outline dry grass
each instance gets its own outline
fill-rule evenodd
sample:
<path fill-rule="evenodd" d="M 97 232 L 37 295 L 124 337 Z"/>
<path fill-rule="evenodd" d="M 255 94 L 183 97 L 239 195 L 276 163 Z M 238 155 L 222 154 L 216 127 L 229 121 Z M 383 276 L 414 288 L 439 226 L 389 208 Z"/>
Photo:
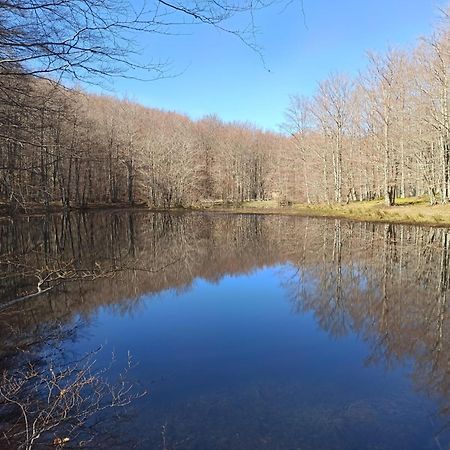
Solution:
<path fill-rule="evenodd" d="M 427 198 L 423 197 L 414 198 L 397 199 L 397 204 L 392 207 L 386 206 L 382 200 L 355 202 L 348 204 L 311 204 L 311 205 L 296 203 L 288 207 L 282 207 L 275 201 L 260 201 L 244 202 L 241 208 L 232 210 L 236 212 L 309 216 L 332 217 L 344 218 L 354 220 L 380 222 L 447 226 L 450 227 L 450 204 L 440 204 L 431 206 Z"/>

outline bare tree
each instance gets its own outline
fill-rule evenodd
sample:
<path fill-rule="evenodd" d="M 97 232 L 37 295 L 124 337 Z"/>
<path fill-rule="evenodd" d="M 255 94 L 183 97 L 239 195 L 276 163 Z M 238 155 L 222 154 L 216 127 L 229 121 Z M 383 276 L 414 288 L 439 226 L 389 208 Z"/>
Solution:
<path fill-rule="evenodd" d="M 147 393 L 139 389 L 129 378 L 128 373 L 133 366 L 130 354 L 127 366 L 115 382 L 110 379 L 109 367 L 98 367 L 95 358 L 99 349 L 72 363 L 59 363 L 53 359 L 43 365 L 30 361 L 24 364 L 24 368 L 10 371 L 5 370 L 2 375 L 0 390 L 0 408 L 7 411 L 9 419 L 0 426 L 2 434 L 1 442 L 19 449 L 31 450 L 39 444 L 46 444 L 61 448 L 67 444 L 85 444 L 99 438 L 95 428 L 99 421 L 105 420 L 105 412 L 110 409 L 121 409 Z"/>
<path fill-rule="evenodd" d="M 103 76 L 125 75 L 128 69 L 147 69 L 156 76 L 164 74 L 165 64 L 151 61 L 143 62 L 135 42 L 135 33 L 158 34 L 177 34 L 176 27 L 192 24 L 204 24 L 234 35 L 255 51 L 260 52 L 253 38 L 252 12 L 271 4 L 274 0 L 226 0 L 218 2 L 206 0 L 198 2 L 161 0 L 132 2 L 125 0 L 1 0 L 0 5 L 1 30 L 0 35 L 0 76 L 34 75 L 59 77 L 91 81 Z M 227 23 L 233 16 L 247 14 L 251 24 L 249 28 L 233 28 Z"/>

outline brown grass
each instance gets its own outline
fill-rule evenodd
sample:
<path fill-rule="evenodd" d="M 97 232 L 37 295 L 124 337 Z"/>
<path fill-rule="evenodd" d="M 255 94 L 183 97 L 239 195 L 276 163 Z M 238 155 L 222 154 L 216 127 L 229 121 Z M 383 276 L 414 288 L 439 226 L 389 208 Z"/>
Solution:
<path fill-rule="evenodd" d="M 431 206 L 426 197 L 397 199 L 396 205 L 392 207 L 386 206 L 382 200 L 355 202 L 348 204 L 308 204 L 295 203 L 291 206 L 282 207 L 275 201 L 260 201 L 244 202 L 240 208 L 227 208 L 223 207 L 213 208 L 213 210 L 228 211 L 239 213 L 280 214 L 287 215 L 312 216 L 342 218 L 353 220 L 389 223 L 396 223 L 446 226 L 450 227 L 450 204 L 440 204 Z"/>
<path fill-rule="evenodd" d="M 431 206 L 426 197 L 412 197 L 403 199 L 397 199 L 397 204 L 392 207 L 386 206 L 382 200 L 355 202 L 348 204 L 327 203 L 311 204 L 294 203 L 294 205 L 281 207 L 277 201 L 257 201 L 245 202 L 238 207 L 218 204 L 209 206 L 199 205 L 191 209 L 235 213 L 292 215 L 318 217 L 342 218 L 351 220 L 390 223 L 415 224 L 450 227 L 450 203 Z M 93 210 L 104 209 L 129 209 L 150 210 L 144 205 L 133 205 L 135 206 L 117 204 L 109 205 L 93 205 L 88 208 Z M 37 205 L 30 205 L 22 214 L 28 215 L 49 212 L 49 208 L 45 209 Z M 0 203 L 0 217 L 7 214 L 6 206 Z M 50 211 L 60 211 L 64 209 L 59 205 L 52 205 Z"/>

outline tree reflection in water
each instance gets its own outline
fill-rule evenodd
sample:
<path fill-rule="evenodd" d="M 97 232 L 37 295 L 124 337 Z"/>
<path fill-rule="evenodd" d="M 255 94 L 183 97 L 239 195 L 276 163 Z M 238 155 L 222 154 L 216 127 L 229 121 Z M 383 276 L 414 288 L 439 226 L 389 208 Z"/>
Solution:
<path fill-rule="evenodd" d="M 449 230 L 445 229 L 290 217 L 193 213 L 144 213 L 108 212 L 99 213 L 21 217 L 0 222 L 1 273 L 0 290 L 1 345 L 0 352 L 4 367 L 12 364 L 15 349 L 40 341 L 44 328 L 58 323 L 69 329 L 74 322 L 88 320 L 102 306 L 110 306 L 116 313 L 124 315 L 139 308 L 144 297 L 170 289 L 185 293 L 198 277 L 216 283 L 228 274 L 248 274 L 260 267 L 283 265 L 280 280 L 295 313 L 312 313 L 317 323 L 333 337 L 337 338 L 354 333 L 370 347 L 367 365 L 384 364 L 387 368 L 406 361 L 413 362 L 412 377 L 417 388 L 438 400 L 441 417 L 450 415 L 450 351 L 449 316 L 447 302 L 449 286 Z M 40 287 L 49 291 L 41 293 L 36 290 L 37 280 L 45 280 Z"/>

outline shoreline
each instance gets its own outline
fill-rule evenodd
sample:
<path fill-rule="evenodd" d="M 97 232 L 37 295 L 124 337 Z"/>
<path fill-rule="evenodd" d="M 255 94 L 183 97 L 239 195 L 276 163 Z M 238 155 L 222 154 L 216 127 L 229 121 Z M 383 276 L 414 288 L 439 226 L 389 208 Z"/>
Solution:
<path fill-rule="evenodd" d="M 396 216 L 394 215 L 381 217 L 377 217 L 370 215 L 350 215 L 338 212 L 332 209 L 326 210 L 317 210 L 312 207 L 303 209 L 297 208 L 291 209 L 288 207 L 268 209 L 248 208 L 224 208 L 190 209 L 192 211 L 235 214 L 254 215 L 269 215 L 290 216 L 316 218 L 331 219 L 339 219 L 354 222 L 362 222 L 382 224 L 391 224 L 417 226 L 424 226 L 444 228 L 450 228 L 450 221 L 445 221 Z"/>
<path fill-rule="evenodd" d="M 245 202 L 238 206 L 234 205 L 228 206 L 224 205 L 204 206 L 200 205 L 188 207 L 160 208 L 153 208 L 143 204 L 106 204 L 90 205 L 82 207 L 63 207 L 59 205 L 51 205 L 47 208 L 40 205 L 30 205 L 13 212 L 5 205 L 0 205 L 0 220 L 15 217 L 28 217 L 69 212 L 90 212 L 125 211 L 148 212 L 169 212 L 173 213 L 186 212 L 200 212 L 261 215 L 275 215 L 339 219 L 361 222 L 426 226 L 450 228 L 450 204 L 441 204 L 430 206 L 425 198 L 409 198 L 407 199 L 399 199 L 397 205 L 391 207 L 385 206 L 381 200 L 368 201 L 345 204 L 309 204 L 297 203 L 287 206 L 281 206 L 274 200 Z"/>

